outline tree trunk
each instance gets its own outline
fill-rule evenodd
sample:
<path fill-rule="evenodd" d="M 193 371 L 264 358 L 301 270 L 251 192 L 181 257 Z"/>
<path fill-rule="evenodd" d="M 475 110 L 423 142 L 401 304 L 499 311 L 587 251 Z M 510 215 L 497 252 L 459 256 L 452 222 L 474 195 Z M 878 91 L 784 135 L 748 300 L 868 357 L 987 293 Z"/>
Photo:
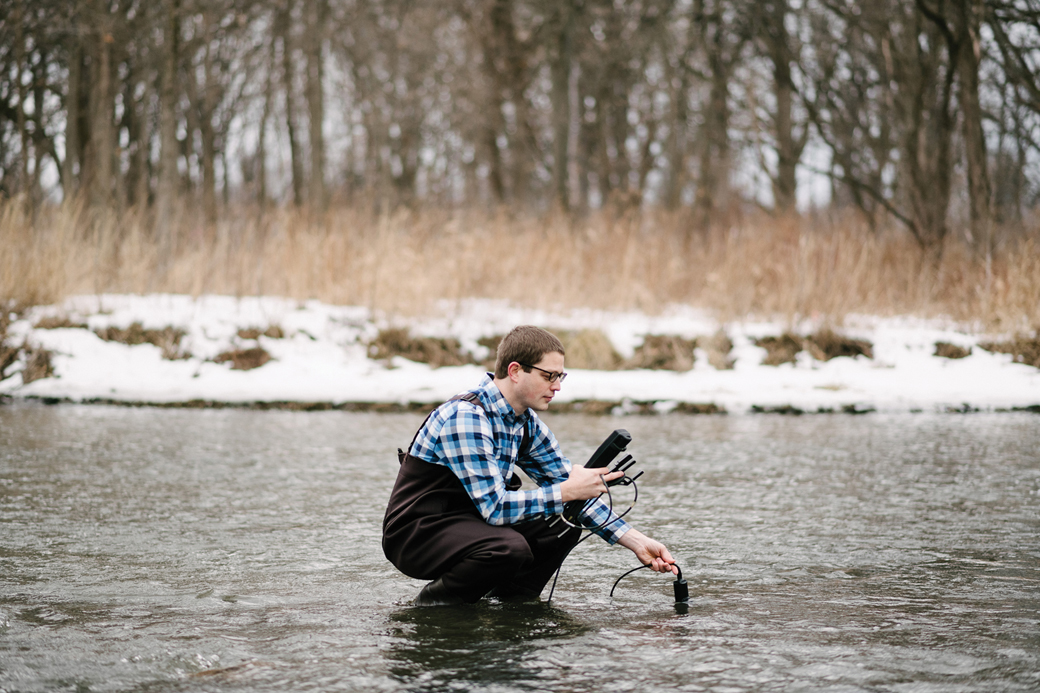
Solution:
<path fill-rule="evenodd" d="M 130 163 L 125 180 L 126 184 L 128 201 L 131 205 L 147 206 L 149 188 L 147 154 L 150 135 L 148 125 L 147 108 L 150 98 L 150 90 L 146 80 L 143 98 L 139 102 L 134 100 L 133 95 L 137 84 L 136 75 L 132 75 L 126 82 L 123 92 L 124 118 L 127 124 L 128 138 L 128 149 L 131 150 Z"/>
<path fill-rule="evenodd" d="M 907 137 L 904 146 L 904 155 L 910 166 L 911 229 L 930 259 L 933 268 L 937 267 L 948 231 L 947 219 L 952 183 L 952 143 L 956 120 L 952 107 L 953 95 L 962 46 L 950 28 L 946 17 L 937 13 L 923 0 L 917 0 L 907 39 L 911 44 L 905 55 L 910 57 L 902 84 L 909 96 Z"/>
<path fill-rule="evenodd" d="M 595 116 L 596 126 L 594 152 L 594 159 L 596 163 L 597 188 L 604 204 L 613 196 L 614 184 L 613 168 L 610 153 L 610 143 L 612 136 L 612 130 L 610 126 L 610 100 L 609 79 L 602 75 L 595 98 Z"/>
<path fill-rule="evenodd" d="M 288 0 L 276 20 L 276 26 L 282 49 L 282 84 L 285 95 L 285 121 L 290 148 L 292 201 L 295 206 L 303 205 L 303 171 L 301 153 L 295 126 L 296 102 L 292 54 L 293 48 L 290 38 L 290 30 L 292 18 L 293 0 Z"/>
<path fill-rule="evenodd" d="M 26 197 L 26 202 L 31 205 L 30 199 L 31 194 L 29 174 L 29 163 L 31 152 L 27 123 L 26 109 L 27 89 L 24 80 L 25 56 L 24 13 L 23 0 L 14 0 L 11 19 L 15 27 L 15 41 L 14 52 L 17 104 L 17 126 L 19 137 L 20 154 L 19 161 L 19 176 L 18 185 L 20 190 Z"/>
<path fill-rule="evenodd" d="M 706 231 L 716 222 L 719 211 L 727 208 L 729 204 L 730 167 L 729 126 L 730 105 L 729 90 L 730 64 L 724 52 L 726 37 L 721 25 L 721 17 L 716 15 L 712 32 L 705 31 L 702 36 L 706 51 L 710 77 L 709 99 L 703 121 L 703 130 L 699 133 L 698 178 L 694 202 L 694 215 L 697 227 Z"/>
<path fill-rule="evenodd" d="M 263 108 L 259 125 L 256 158 L 254 165 L 257 183 L 256 192 L 257 201 L 262 210 L 267 206 L 268 198 L 268 190 L 266 165 L 267 151 L 267 129 L 274 98 L 274 90 L 275 86 L 273 75 L 276 66 L 274 48 L 272 44 L 269 48 L 269 58 L 266 71 Z"/>
<path fill-rule="evenodd" d="M 668 126 L 667 154 L 669 165 L 669 171 L 664 199 L 666 208 L 673 210 L 680 207 L 682 200 L 682 191 L 686 181 L 686 129 L 689 116 L 688 99 L 689 81 L 687 75 L 686 56 L 681 56 L 677 71 L 668 63 L 667 72 L 671 88 L 670 99 L 670 122 Z"/>
<path fill-rule="evenodd" d="M 903 150 L 909 167 L 909 195 L 913 224 L 911 229 L 922 247 L 936 264 L 941 254 L 947 231 L 947 212 L 949 205 L 951 185 L 951 142 L 954 123 L 949 101 L 952 88 L 952 72 L 948 74 L 944 84 L 934 84 L 939 75 L 935 70 L 922 70 L 917 84 L 906 84 L 913 90 L 914 106 Z M 922 55 L 918 62 L 925 66 L 928 60 Z"/>
<path fill-rule="evenodd" d="M 513 4 L 507 0 L 493 0 L 490 14 L 494 44 L 503 56 L 502 91 L 500 96 L 512 104 L 515 121 L 515 130 L 510 143 L 512 196 L 515 202 L 522 204 L 529 199 L 534 157 L 538 150 L 536 136 L 532 127 L 528 104 L 525 92 L 528 83 L 527 46 L 519 40 L 512 14 Z"/>
<path fill-rule="evenodd" d="M 326 14 L 324 0 L 307 0 L 307 20 L 306 59 L 307 67 L 306 94 L 310 119 L 309 123 L 310 157 L 309 203 L 312 213 L 320 214 L 324 211 L 326 203 L 325 162 L 325 142 L 323 134 L 324 109 L 323 88 L 324 67 L 323 62 L 324 23 Z"/>
<path fill-rule="evenodd" d="M 114 201 L 113 194 L 115 149 L 112 77 L 112 52 L 114 41 L 111 30 L 106 3 L 98 2 L 96 6 L 98 34 L 96 56 L 96 73 L 92 95 L 93 131 L 91 139 L 93 152 L 93 179 L 91 187 L 91 199 L 93 204 L 103 207 L 111 207 Z"/>
<path fill-rule="evenodd" d="M 552 85 L 551 91 L 553 136 L 553 191 L 554 203 L 564 210 L 569 210 L 568 182 L 571 117 L 570 83 L 573 52 L 573 38 L 575 19 L 575 10 L 568 0 L 557 5 L 559 14 L 555 21 L 557 32 L 554 38 L 554 50 L 550 66 Z"/>
<path fill-rule="evenodd" d="M 180 152 L 177 136 L 177 72 L 179 61 L 179 0 L 164 0 L 162 64 L 159 97 L 160 117 L 160 148 L 159 177 L 157 191 L 156 227 L 159 243 L 159 252 L 164 258 L 172 247 L 172 219 L 179 194 L 179 179 L 178 164 Z"/>
<path fill-rule="evenodd" d="M 792 77 L 792 63 L 793 59 L 786 22 L 789 11 L 787 0 L 771 0 L 766 34 L 769 58 L 772 62 L 776 108 L 774 116 L 774 131 L 776 139 L 777 169 L 772 184 L 775 208 L 782 213 L 794 211 L 796 204 L 796 170 L 803 146 L 795 135 L 792 111 L 795 92 L 795 87 Z"/>
<path fill-rule="evenodd" d="M 33 136 L 34 164 L 31 185 L 31 197 L 35 208 L 43 199 L 44 194 L 41 183 L 41 175 L 43 159 L 48 154 L 52 157 L 59 171 L 60 177 L 61 165 L 53 141 L 47 136 L 45 118 L 45 104 L 46 72 L 51 62 L 48 50 L 41 45 L 38 50 L 39 58 L 32 70 L 33 78 L 33 84 L 32 88 L 34 109 L 33 116 Z"/>
<path fill-rule="evenodd" d="M 608 75 L 610 97 L 608 104 L 610 114 L 609 131 L 610 145 L 614 152 L 614 158 L 612 164 L 612 183 L 616 190 L 622 193 L 622 204 L 627 205 L 627 194 L 630 190 L 630 178 L 631 164 L 627 149 L 627 143 L 630 131 L 630 126 L 628 122 L 629 104 L 629 84 L 626 75 Z"/>
<path fill-rule="evenodd" d="M 218 86 L 214 84 L 213 61 L 211 53 L 212 30 L 215 25 L 210 14 L 205 13 L 204 30 L 207 40 L 203 55 L 203 84 L 202 93 L 198 95 L 199 131 L 201 148 L 200 165 L 202 176 L 202 187 L 203 209 L 206 220 L 211 223 L 216 222 L 216 186 L 215 163 L 216 159 L 215 132 L 213 122 L 215 107 L 213 100 Z"/>
<path fill-rule="evenodd" d="M 959 95 L 967 169 L 970 209 L 970 237 L 976 246 L 989 252 L 991 215 L 989 175 L 987 169 L 987 154 L 982 122 L 982 110 L 979 98 L 979 65 L 981 57 L 980 36 L 980 26 L 983 4 L 981 0 L 959 0 L 957 7 L 960 31 L 957 70 L 959 78 Z"/>
<path fill-rule="evenodd" d="M 507 132 L 503 116 L 504 104 L 504 96 L 509 89 L 504 69 L 508 62 L 497 59 L 501 53 L 503 44 L 508 45 L 503 39 L 502 33 L 511 30 L 511 23 L 508 17 L 510 6 L 505 0 L 491 0 L 487 18 L 487 24 L 474 27 L 479 36 L 483 56 L 482 64 L 488 84 L 489 98 L 481 126 L 483 143 L 488 161 L 488 180 L 493 201 L 498 204 L 504 203 L 506 197 L 505 164 L 499 142 L 499 137 Z"/>
<path fill-rule="evenodd" d="M 488 179 L 493 201 L 497 204 L 503 203 L 505 198 L 505 187 L 503 175 L 503 164 L 501 152 L 498 145 L 498 139 L 501 109 L 501 101 L 497 96 L 492 98 L 491 106 L 496 111 L 485 115 L 486 120 L 483 126 L 484 145 L 488 156 Z"/>
<path fill-rule="evenodd" d="M 62 179 L 63 199 L 68 202 L 75 197 L 78 191 L 78 184 L 81 171 L 81 152 L 82 146 L 80 125 L 81 113 L 81 94 L 83 58 L 82 45 L 78 38 L 71 38 L 73 42 L 69 50 L 69 69 L 65 102 L 66 119 L 65 124 L 65 154 Z"/>

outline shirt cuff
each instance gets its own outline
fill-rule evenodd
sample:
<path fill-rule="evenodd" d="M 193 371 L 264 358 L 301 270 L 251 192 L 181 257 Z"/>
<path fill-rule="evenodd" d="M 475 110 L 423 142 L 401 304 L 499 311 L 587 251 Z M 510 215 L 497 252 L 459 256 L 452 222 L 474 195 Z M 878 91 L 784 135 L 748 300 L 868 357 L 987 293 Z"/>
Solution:
<path fill-rule="evenodd" d="M 547 487 L 543 487 L 545 494 L 545 516 L 550 516 L 562 514 L 565 505 L 562 498 L 562 493 L 561 484 L 557 483 Z"/>
<path fill-rule="evenodd" d="M 612 545 L 616 544 L 624 534 L 628 532 L 632 527 L 622 519 L 618 518 L 595 532 L 599 536 Z"/>

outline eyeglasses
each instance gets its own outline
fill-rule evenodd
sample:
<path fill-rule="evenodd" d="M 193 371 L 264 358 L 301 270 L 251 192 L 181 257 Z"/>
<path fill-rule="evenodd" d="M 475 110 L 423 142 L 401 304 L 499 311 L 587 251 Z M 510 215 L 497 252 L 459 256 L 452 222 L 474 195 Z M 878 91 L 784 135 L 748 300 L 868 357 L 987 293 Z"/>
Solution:
<path fill-rule="evenodd" d="M 557 381 L 561 382 L 569 375 L 565 372 L 559 372 L 549 371 L 532 365 L 516 362 L 523 367 L 528 369 L 532 368 L 541 372 L 549 383 L 553 383 Z"/>

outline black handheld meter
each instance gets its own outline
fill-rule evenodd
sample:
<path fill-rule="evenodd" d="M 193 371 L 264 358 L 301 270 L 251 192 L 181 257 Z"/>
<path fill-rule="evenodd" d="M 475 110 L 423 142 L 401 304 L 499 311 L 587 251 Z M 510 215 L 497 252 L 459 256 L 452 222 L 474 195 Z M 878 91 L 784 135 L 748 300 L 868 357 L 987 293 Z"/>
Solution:
<path fill-rule="evenodd" d="M 631 435 L 624 429 L 616 429 L 604 440 L 584 466 L 588 468 L 600 468 L 606 466 L 612 462 L 616 456 L 625 450 L 632 439 Z"/>
<path fill-rule="evenodd" d="M 601 444 L 585 464 L 586 468 L 600 468 L 608 466 L 616 457 L 626 449 L 633 437 L 624 429 L 615 429 Z M 589 501 L 581 500 L 567 502 L 564 507 L 563 518 L 572 525 L 576 523 L 583 509 Z M 630 456 L 626 456 L 613 471 L 625 471 L 635 462 Z M 607 482 L 609 486 L 621 482 L 621 478 L 612 482 Z"/>

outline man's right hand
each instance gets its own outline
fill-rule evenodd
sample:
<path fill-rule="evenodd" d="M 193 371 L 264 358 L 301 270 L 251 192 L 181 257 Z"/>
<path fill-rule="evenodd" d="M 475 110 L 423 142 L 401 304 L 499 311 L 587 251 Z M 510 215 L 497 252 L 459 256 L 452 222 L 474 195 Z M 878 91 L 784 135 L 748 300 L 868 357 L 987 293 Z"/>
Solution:
<path fill-rule="evenodd" d="M 591 468 L 580 466 L 573 467 L 567 480 L 563 482 L 560 487 L 564 502 L 596 498 L 607 490 L 606 483 L 624 475 L 623 471 L 610 472 L 607 467 Z"/>

